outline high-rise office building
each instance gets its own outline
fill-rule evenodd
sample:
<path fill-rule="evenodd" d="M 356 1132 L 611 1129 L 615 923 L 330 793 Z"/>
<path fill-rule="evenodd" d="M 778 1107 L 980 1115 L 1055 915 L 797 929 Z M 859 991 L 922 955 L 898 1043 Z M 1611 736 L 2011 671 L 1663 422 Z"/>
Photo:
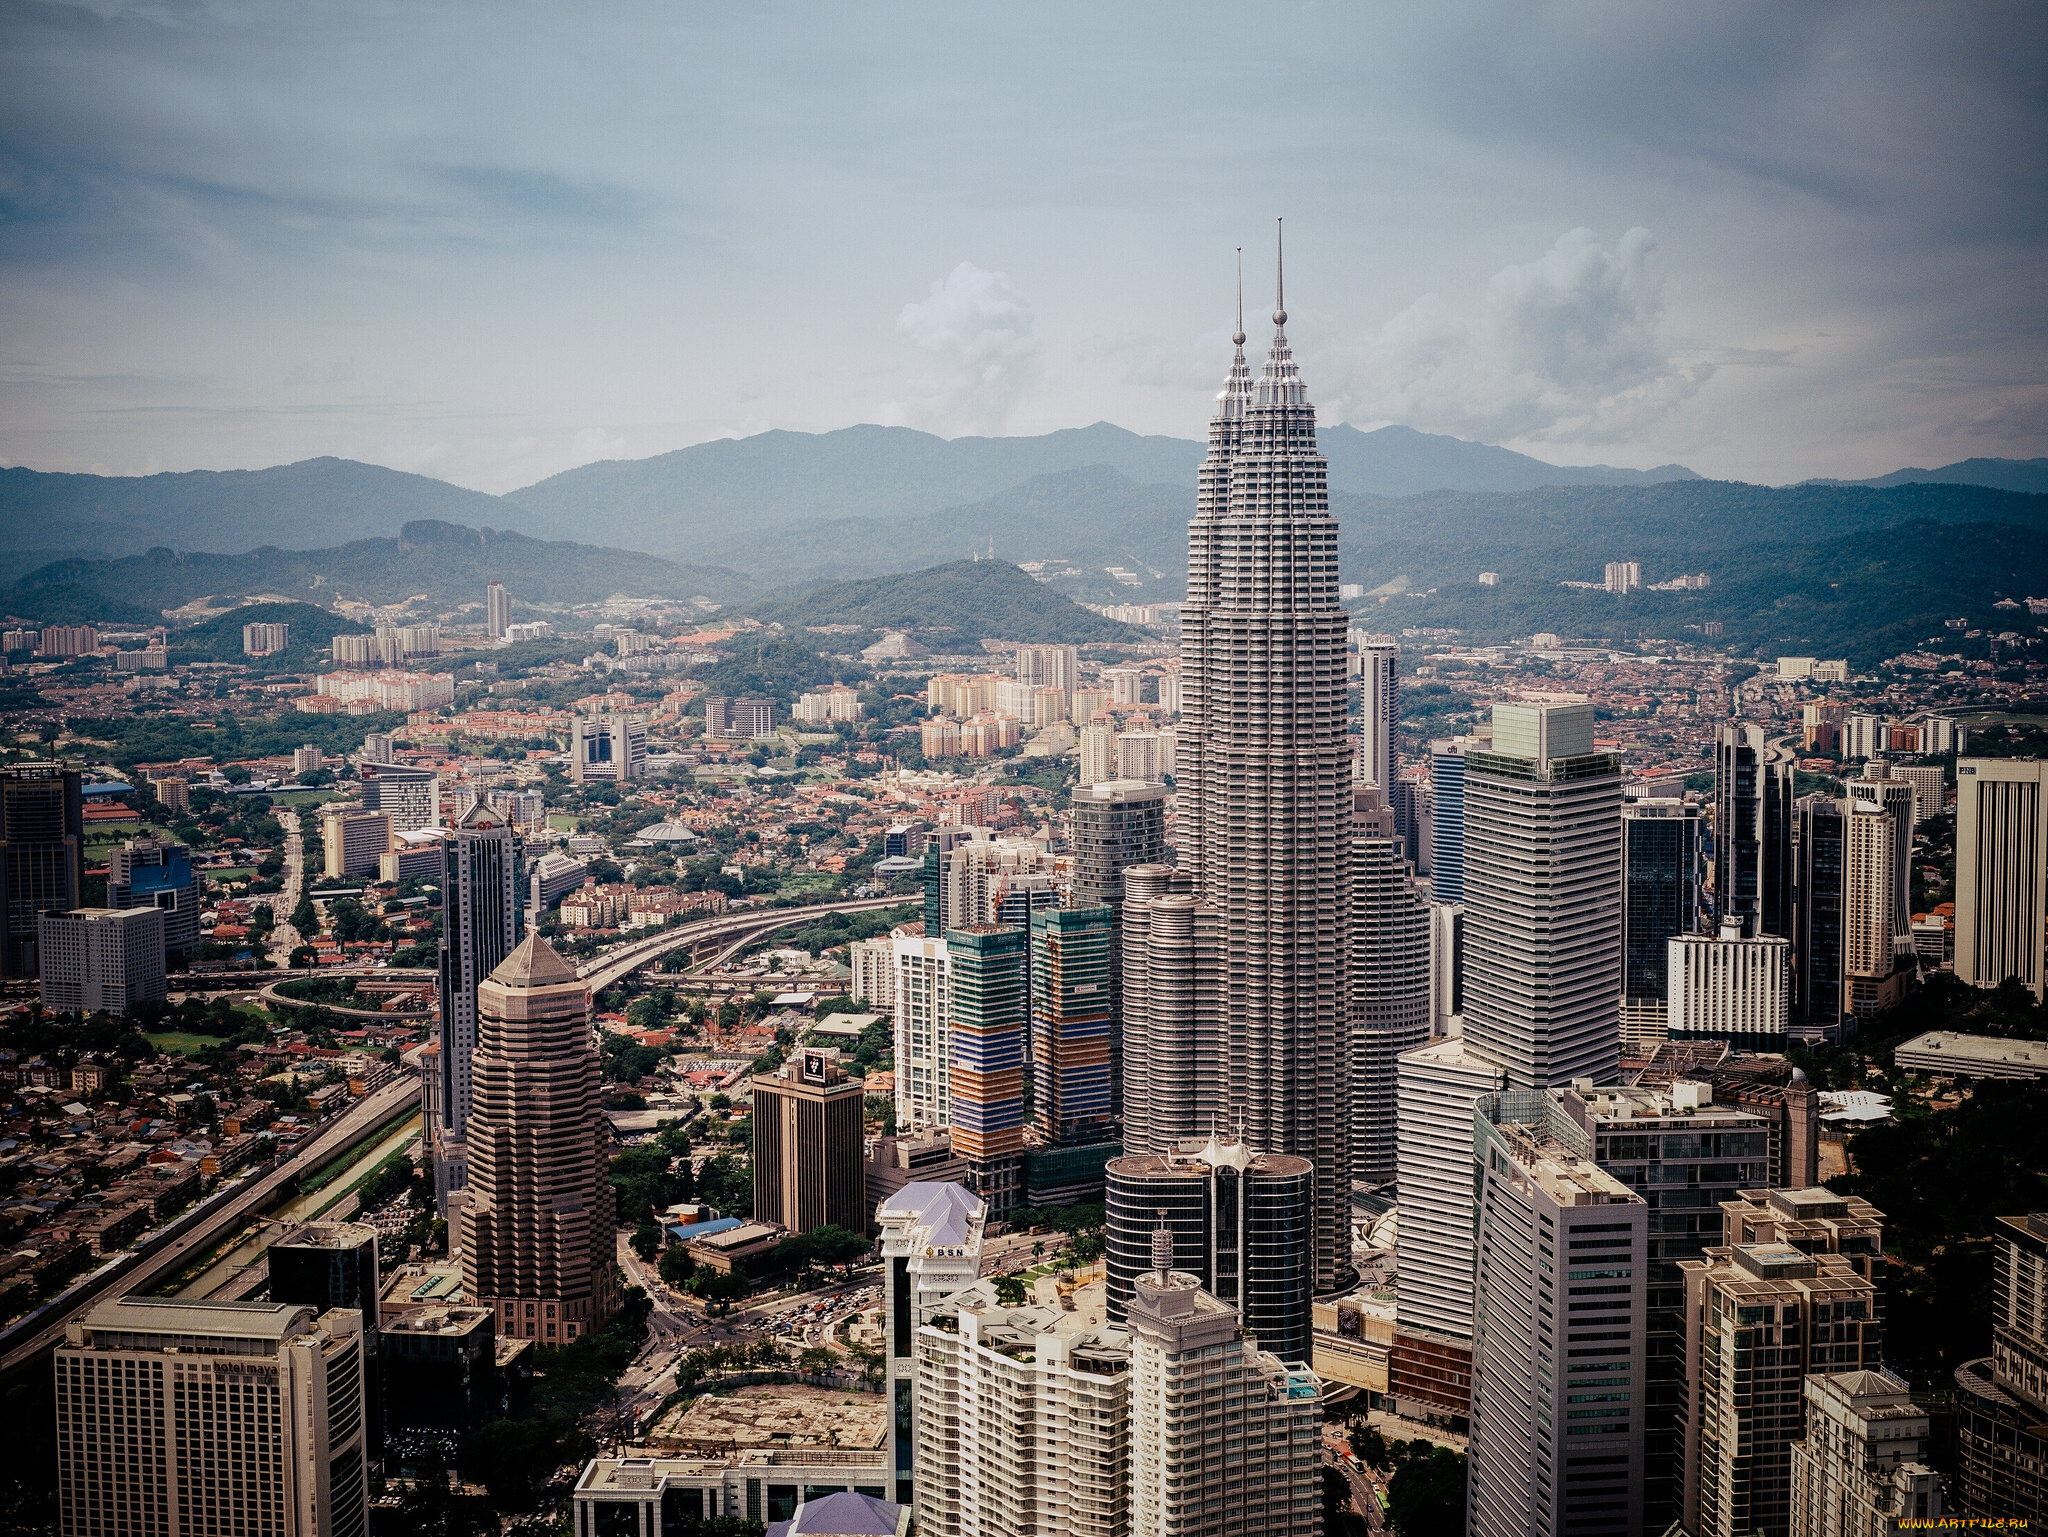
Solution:
<path fill-rule="evenodd" d="M 1945 1512 L 1940 1477 L 1928 1464 L 1932 1444 L 1930 1416 L 1912 1401 L 1910 1384 L 1890 1371 L 1878 1370 L 1808 1376 L 1805 1380 L 1805 1438 L 1792 1444 L 1790 1531 L 1826 1537 L 1887 1537 L 1908 1521 L 1931 1521 Z"/>
<path fill-rule="evenodd" d="M 1668 989 L 1668 940 L 1695 929 L 1699 892 L 1700 820 L 1697 808 L 1677 799 L 1630 799 L 1622 804 L 1625 892 L 1623 907 L 1624 965 L 1623 1006 L 1625 1030 L 1636 1016 L 1661 1023 Z"/>
<path fill-rule="evenodd" d="M 1399 703 L 1398 696 L 1398 645 L 1390 641 L 1372 641 L 1360 645 L 1362 738 L 1353 776 L 1361 783 L 1370 784 L 1390 793 L 1398 772 Z"/>
<path fill-rule="evenodd" d="M 823 1051 L 802 1047 L 789 1062 L 751 1079 L 753 1114 L 753 1218 L 801 1234 L 828 1223 L 857 1234 L 864 1230 L 868 1216 L 864 1191 L 863 1094 L 862 1080 L 852 1079 Z"/>
<path fill-rule="evenodd" d="M 950 1123 L 954 1150 L 968 1160 L 974 1189 L 995 1219 L 1004 1218 L 1021 1198 L 1021 1156 L 1023 1151 L 1025 1054 L 1029 1007 L 1027 972 L 1030 933 L 1023 929 L 976 925 L 948 930 L 944 939 L 950 964 Z"/>
<path fill-rule="evenodd" d="M 314 1222 L 295 1227 L 271 1243 L 265 1251 L 268 1301 L 310 1307 L 319 1315 L 335 1310 L 353 1310 L 361 1315 L 364 1369 L 364 1414 L 367 1451 L 374 1456 L 382 1450 L 384 1434 L 383 1411 L 385 1400 L 379 1314 L 380 1281 L 376 1230 L 367 1224 L 347 1222 Z"/>
<path fill-rule="evenodd" d="M 1327 463 L 1316 450 L 1315 418 L 1285 334 L 1284 291 L 1276 286 L 1273 339 L 1259 380 L 1251 380 L 1240 340 L 1211 427 L 1190 530 L 1187 601 L 1181 612 L 1183 705 L 1177 752 L 1182 861 L 1202 902 L 1221 916 L 1228 1111 L 1251 1146 L 1312 1161 L 1317 1179 L 1315 1273 L 1318 1287 L 1334 1288 L 1349 1266 L 1349 1116 L 1343 1069 L 1344 926 L 1350 754 L 1346 734 L 1346 613 L 1338 606 L 1337 525 L 1328 512 Z"/>
<path fill-rule="evenodd" d="M 774 730 L 774 705 L 772 700 L 755 694 L 737 697 L 709 696 L 704 701 L 706 735 L 715 738 L 745 740 L 771 735 Z"/>
<path fill-rule="evenodd" d="M 889 1398 L 889 1469 L 899 1504 L 913 1499 L 918 1411 L 916 1337 L 951 1295 L 978 1283 L 986 1218 L 985 1205 L 961 1184 L 937 1181 L 912 1181 L 879 1204 L 875 1216 L 883 1259 L 884 1316 L 887 1332 L 886 1375 Z"/>
<path fill-rule="evenodd" d="M 472 1304 L 493 1310 L 499 1335 L 533 1340 L 537 1348 L 564 1345 L 603 1325 L 617 1308 L 612 1192 L 606 1178 L 609 1127 L 602 1117 L 598 1057 L 591 1033 L 589 988 L 538 935 L 531 935 L 478 988 L 478 1042 L 472 1061 L 472 1103 L 466 1138 L 470 1182 L 460 1210 L 463 1286 Z"/>
<path fill-rule="evenodd" d="M 1746 934 L 1773 934 L 1791 937 L 1792 869 L 1793 767 L 1791 750 L 1770 745 L 1762 726 L 1730 721 L 1717 727 L 1714 844 L 1715 911 L 1717 919 L 1739 918 Z"/>
<path fill-rule="evenodd" d="M 1465 899 L 1465 752 L 1460 742 L 1439 742 L 1431 746 L 1431 839 L 1430 870 L 1434 900 L 1445 903 L 1463 903 Z"/>
<path fill-rule="evenodd" d="M 1717 1093 L 1707 1082 L 1685 1081 L 1661 1088 L 1599 1086 L 1583 1096 L 1572 1090 L 1550 1090 L 1572 1119 L 1590 1133 L 1594 1162 L 1643 1198 L 1651 1209 L 1643 1268 L 1637 1272 L 1645 1305 L 1643 1369 L 1634 1389 L 1641 1413 L 1644 1478 L 1641 1497 L 1644 1531 L 1662 1533 L 1677 1519 L 1682 1493 L 1685 1351 L 1683 1337 L 1683 1278 L 1677 1262 L 1695 1258 L 1722 1238 L 1722 1201 L 1736 1201 L 1743 1191 L 1779 1183 L 1771 1153 L 1776 1123 L 1741 1103 L 1736 1093 Z"/>
<path fill-rule="evenodd" d="M 1685 1451 L 1681 1524 L 1698 1537 L 1790 1530 L 1792 1444 L 1801 1434 L 1807 1376 L 1869 1370 L 1882 1364 L 1882 1324 L 1870 1267 L 1881 1250 L 1881 1217 L 1868 1203 L 1822 1190 L 1746 1192 L 1740 1202 L 1724 1206 L 1724 1242 L 1678 1264 L 1684 1278 L 1687 1385 L 1683 1439 Z"/>
<path fill-rule="evenodd" d="M 1900 925 L 1896 851 L 1899 822 L 1895 807 L 1873 798 L 1853 798 L 1847 803 L 1843 844 L 1843 1012 L 1864 1019 L 1891 1007 L 1901 997 L 1912 955 L 1910 924 Z"/>
<path fill-rule="evenodd" d="M 1122 1010 L 1124 871 L 1134 866 L 1160 864 L 1166 857 L 1165 828 L 1166 786 L 1115 780 L 1077 788 L 1072 796 L 1072 905 L 1077 909 L 1107 909 L 1112 919 L 1109 990 L 1112 1113 L 1121 1112 Z"/>
<path fill-rule="evenodd" d="M 428 1134 L 440 1213 L 447 1218 L 450 1200 L 467 1187 L 467 1170 L 464 1140 L 472 1103 L 472 1065 L 478 1037 L 478 988 L 514 950 L 518 938 L 519 894 L 518 847 L 506 819 L 479 803 L 464 813 L 441 846 L 443 917 L 439 954 L 440 975 L 434 1120 Z"/>
<path fill-rule="evenodd" d="M 37 975 L 38 916 L 47 911 L 68 911 L 81 906 L 83 886 L 83 828 L 80 772 L 57 763 L 29 762 L 0 766 L 0 975 L 29 978 Z"/>
<path fill-rule="evenodd" d="M 1298 1361 L 1292 1364 L 1240 1328 L 1239 1312 L 1202 1289 L 1198 1276 L 1173 1269 L 1173 1240 L 1167 1234 L 1154 1267 L 1136 1278 L 1125 1321 L 1130 1359 L 1129 1509 L 1131 1537 L 1190 1537 L 1200 1533 L 1321 1534 L 1320 1416 L 1316 1380 Z"/>
<path fill-rule="evenodd" d="M 570 749 L 570 776 L 573 782 L 621 782 L 646 776 L 646 722 L 636 716 L 608 711 L 599 715 L 578 717 L 572 727 Z"/>
<path fill-rule="evenodd" d="M 1155 1234 L 1165 1227 L 1174 1240 L 1173 1268 L 1195 1275 L 1204 1289 L 1242 1315 L 1244 1329 L 1258 1336 L 1262 1347 L 1289 1361 L 1307 1360 L 1311 1342 L 1313 1179 L 1308 1161 L 1288 1155 L 1258 1153 L 1241 1142 L 1213 1139 L 1188 1143 L 1167 1154 L 1124 1155 L 1108 1162 L 1106 1204 L 1108 1317 L 1123 1321 L 1138 1274 L 1155 1267 Z"/>
<path fill-rule="evenodd" d="M 1095 1143 L 1114 1137 L 1111 1091 L 1114 923 L 1109 907 L 1042 910 L 1031 914 L 1031 1025 L 1035 1120 L 1042 1135 L 1055 1144 Z"/>
<path fill-rule="evenodd" d="M 2015 976 L 2040 999 L 2044 996 L 2043 934 L 2048 930 L 2048 763 L 2036 760 L 1961 759 L 1957 763 L 1956 892 L 1955 970 L 1960 979 L 1985 988 Z"/>
<path fill-rule="evenodd" d="M 166 998 L 164 920 L 162 912 L 152 907 L 121 910 L 96 908 L 44 913 L 37 918 L 41 1001 L 51 1012 L 120 1014 L 134 1004 Z"/>
<path fill-rule="evenodd" d="M 1377 1184 L 1396 1178 L 1398 1057 L 1427 1043 L 1431 1037 L 1430 906 L 1416 885 L 1396 839 L 1380 837 L 1352 838 L 1348 986 L 1350 1098 L 1353 1118 L 1351 1178 Z"/>
<path fill-rule="evenodd" d="M 2048 1212 L 1998 1217 L 1993 1234 L 1993 1354 L 1960 1365 L 1955 1374 L 1961 1478 L 1952 1489 L 1957 1507 L 1964 1513 L 2041 1519 L 2048 1516 L 2048 1436 L 2042 1433 L 2048 1418 Z"/>
<path fill-rule="evenodd" d="M 486 626 L 489 637 L 495 639 L 503 639 L 511 622 L 511 600 L 503 582 L 494 580 L 488 583 L 486 595 Z"/>
<path fill-rule="evenodd" d="M 183 844 L 153 836 L 133 839 L 109 856 L 108 906 L 121 910 L 151 905 L 163 914 L 166 956 L 186 957 L 199 943 L 200 905 L 189 849 Z"/>
<path fill-rule="evenodd" d="M 1837 1030 L 1842 1019 L 1845 975 L 1843 948 L 1844 938 L 1845 860 L 1847 827 L 1845 801 L 1818 794 L 1802 798 L 1798 804 L 1798 856 L 1794 958 L 1796 969 L 1793 1009 L 1800 1028 L 1810 1033 Z"/>
<path fill-rule="evenodd" d="M 1474 1282 L 1468 1531 L 1476 1537 L 1566 1530 L 1636 1537 L 1643 1533 L 1645 1278 L 1649 1217 L 1645 1199 L 1593 1162 L 1591 1137 L 1548 1092 L 1518 1091 L 1484 1097 L 1475 1108 L 1474 1177 L 1477 1232 Z"/>
<path fill-rule="evenodd" d="M 390 816 L 382 811 L 330 811 L 322 816 L 321 829 L 325 876 L 331 880 L 376 873 L 382 856 L 391 849 L 393 830 Z"/>
<path fill-rule="evenodd" d="M 1775 935 L 1744 937 L 1739 921 L 1726 919 L 1717 935 L 1683 934 L 1669 939 L 1669 988 L 1667 1025 L 1671 1040 L 1722 1039 L 1749 1050 L 1778 1051 L 1785 1047 L 1790 1019 L 1791 964 L 1789 940 Z"/>
<path fill-rule="evenodd" d="M 271 1533 L 281 1537 L 362 1537 L 369 1531 L 362 1316 L 278 1302 L 214 1302 L 135 1296 L 102 1303 L 68 1326 L 55 1354 L 56 1448 L 59 1524 L 71 1534 Z"/>
<path fill-rule="evenodd" d="M 367 812 L 382 812 L 390 817 L 393 834 L 417 831 L 438 826 L 440 822 L 440 780 L 435 770 L 411 765 L 364 763 L 360 768 L 363 792 L 363 809 Z"/>
<path fill-rule="evenodd" d="M 1495 705 L 1493 750 L 1467 754 L 1465 784 L 1466 878 L 1464 1038 L 1468 1049 L 1505 1070 L 1510 1088 L 1538 1088 L 1582 1078 L 1612 1082 L 1618 1061 L 1622 962 L 1622 802 L 1619 757 L 1594 750 L 1591 705 Z"/>
<path fill-rule="evenodd" d="M 1471 1050 L 1465 1038 L 1450 1038 L 1404 1054 L 1398 1061 L 1397 1165 L 1400 1194 L 1401 1249 L 1397 1279 L 1398 1323 L 1389 1365 L 1390 1396 L 1402 1413 L 1463 1419 L 1468 1413 L 1471 1355 L 1474 1211 L 1472 1162 L 1475 1103 L 1506 1087 L 1504 1068 Z"/>

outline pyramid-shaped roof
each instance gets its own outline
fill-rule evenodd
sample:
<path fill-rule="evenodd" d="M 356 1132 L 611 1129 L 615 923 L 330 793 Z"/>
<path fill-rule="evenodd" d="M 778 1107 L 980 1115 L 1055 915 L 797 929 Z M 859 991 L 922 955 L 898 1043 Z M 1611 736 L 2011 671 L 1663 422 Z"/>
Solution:
<path fill-rule="evenodd" d="M 509 988 L 531 988 L 577 982 L 579 978 L 575 970 L 536 933 L 532 933 L 492 972 L 489 980 Z"/>

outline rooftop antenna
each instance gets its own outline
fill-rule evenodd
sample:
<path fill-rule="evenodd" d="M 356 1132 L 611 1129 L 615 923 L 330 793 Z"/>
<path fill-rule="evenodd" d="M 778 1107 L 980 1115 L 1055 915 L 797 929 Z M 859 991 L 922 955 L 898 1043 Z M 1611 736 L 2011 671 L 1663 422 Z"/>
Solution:
<path fill-rule="evenodd" d="M 1241 348 L 1245 341 L 1243 316 L 1242 246 L 1237 251 L 1237 290 L 1236 323 L 1233 338 L 1234 345 Z"/>

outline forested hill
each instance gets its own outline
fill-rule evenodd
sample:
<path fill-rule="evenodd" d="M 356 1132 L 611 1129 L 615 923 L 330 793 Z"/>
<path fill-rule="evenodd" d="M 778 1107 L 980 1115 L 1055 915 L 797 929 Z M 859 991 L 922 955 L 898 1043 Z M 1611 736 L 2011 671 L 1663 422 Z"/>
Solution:
<path fill-rule="evenodd" d="M 864 633 L 905 629 L 933 651 L 973 647 L 985 638 L 1038 643 L 1075 643 L 1147 640 L 1146 632 L 1087 610 L 1003 560 L 958 561 L 883 578 L 832 584 L 748 608 L 751 616 L 802 633 L 806 626 L 855 625 Z"/>
<path fill-rule="evenodd" d="M 437 607 L 479 602 L 489 580 L 504 580 L 513 593 L 516 618 L 526 603 L 567 604 L 598 601 L 617 593 L 687 599 L 701 595 L 723 602 L 753 590 L 753 584 L 732 571 L 679 564 L 634 551 L 555 541 L 428 520 L 406 524 L 399 537 L 361 540 L 329 549 L 287 550 L 268 547 L 237 555 L 179 554 L 165 548 L 116 560 L 68 559 L 32 572 L 0 597 L 5 608 L 47 622 L 98 620 L 160 622 L 163 612 L 204 597 L 225 600 L 263 595 L 327 604 L 337 596 L 380 605 L 423 594 Z"/>

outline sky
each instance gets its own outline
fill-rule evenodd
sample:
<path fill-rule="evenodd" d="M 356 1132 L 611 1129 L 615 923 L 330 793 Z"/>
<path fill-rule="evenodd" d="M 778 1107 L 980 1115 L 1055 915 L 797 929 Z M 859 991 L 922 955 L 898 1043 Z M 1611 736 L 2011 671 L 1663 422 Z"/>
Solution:
<path fill-rule="evenodd" d="M 2048 452 L 2048 15 L 2035 3 L 1212 5 L 574 4 L 0 0 L 0 464 L 108 474 L 258 467 L 332 453 L 501 493 L 593 459 L 645 457 L 716 437 L 883 422 L 945 434 L 1027 434 L 1107 420 L 1136 431 L 1198 439 L 1228 360 L 1238 248 L 1253 346 L 1270 336 L 1276 218 L 1285 218 L 1288 331 L 1322 422 L 1407 425 L 1510 446 L 1557 463 L 1686 464 L 1707 475 L 1772 482 Z"/>

